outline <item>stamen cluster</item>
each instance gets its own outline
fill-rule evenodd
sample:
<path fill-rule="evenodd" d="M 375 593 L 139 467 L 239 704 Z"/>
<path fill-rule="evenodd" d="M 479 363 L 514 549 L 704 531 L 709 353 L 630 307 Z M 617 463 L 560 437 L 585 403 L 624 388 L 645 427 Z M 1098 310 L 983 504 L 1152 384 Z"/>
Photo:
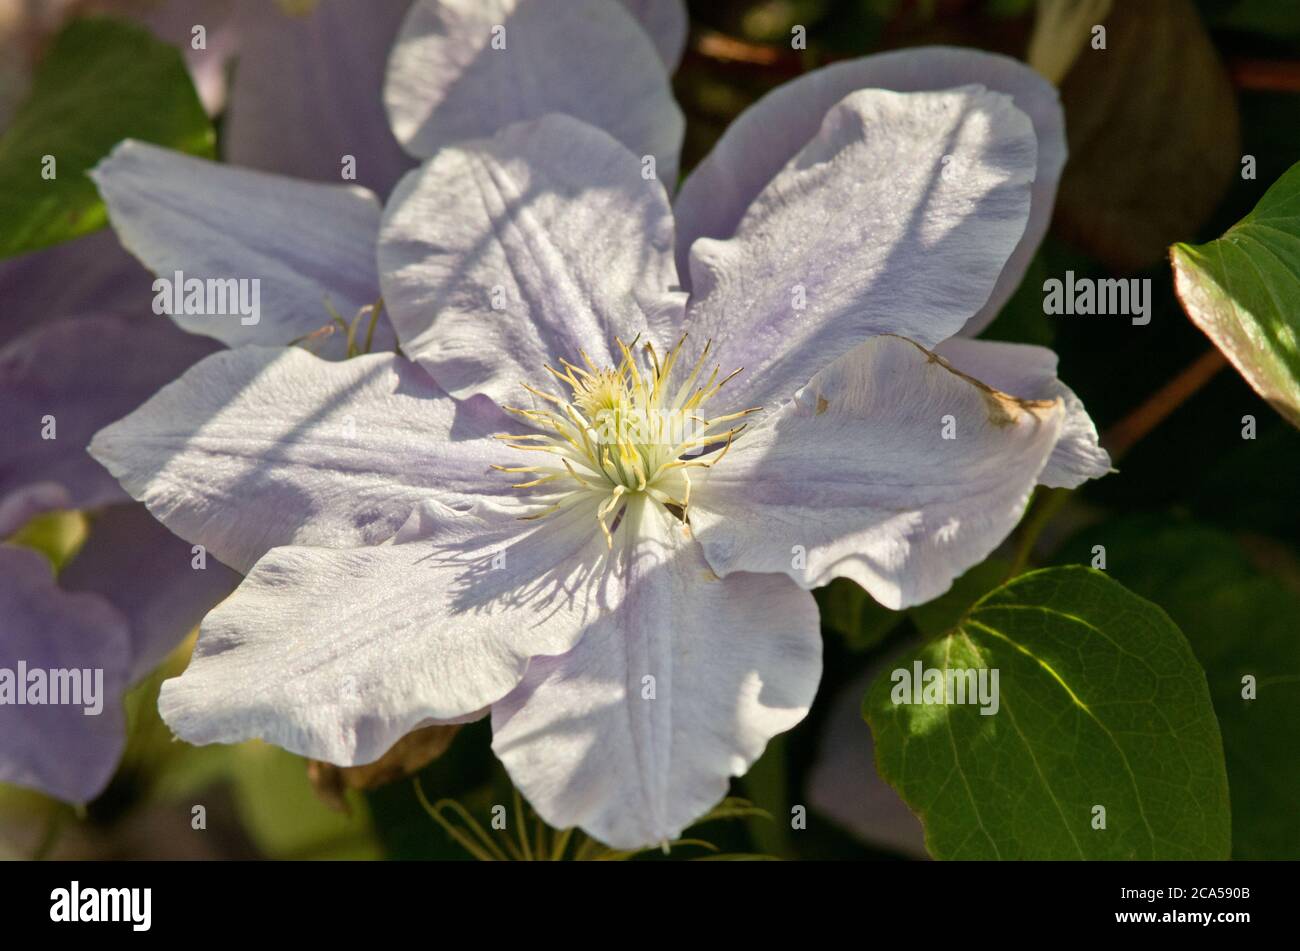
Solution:
<path fill-rule="evenodd" d="M 566 397 L 523 385 L 541 402 L 537 408 L 505 407 L 534 426 L 538 432 L 497 436 L 515 449 L 550 454 L 556 461 L 530 466 L 493 466 L 500 471 L 536 476 L 513 487 L 534 492 L 544 508 L 526 518 L 541 518 L 581 501 L 600 496 L 597 517 L 608 541 L 612 544 L 610 524 L 628 497 L 643 494 L 685 520 L 690 502 L 690 469 L 716 466 L 745 427 L 733 424 L 759 410 L 755 407 L 710 418 L 705 406 L 740 370 L 719 379 L 719 366 L 702 380 L 712 346 L 707 343 L 694 366 L 674 388 L 671 381 L 687 338 L 683 336 L 662 360 L 651 343 L 642 345 L 640 364 L 632 346 L 617 341 L 623 358 L 617 368 L 598 368 L 584 351 L 579 351 L 584 367 L 560 360 L 562 369 L 545 368 L 569 389 Z"/>

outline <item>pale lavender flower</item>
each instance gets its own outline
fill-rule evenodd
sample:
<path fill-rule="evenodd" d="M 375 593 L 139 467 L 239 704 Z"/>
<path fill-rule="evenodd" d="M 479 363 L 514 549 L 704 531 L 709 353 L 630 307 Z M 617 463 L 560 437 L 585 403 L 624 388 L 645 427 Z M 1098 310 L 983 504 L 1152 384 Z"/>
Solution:
<path fill-rule="evenodd" d="M 12 670 L 18 658 L 35 667 L 46 656 L 103 668 L 109 696 L 99 717 L 66 716 L 36 707 L 0 706 L 0 780 L 30 785 L 72 802 L 89 800 L 108 782 L 123 747 L 121 692 L 151 670 L 235 584 L 239 576 L 214 560 L 196 572 L 191 547 L 146 514 L 84 450 L 92 433 L 135 407 L 218 345 L 208 337 L 191 335 L 150 311 L 152 276 L 121 248 L 114 233 L 107 231 L 0 263 L 0 414 L 0 541 L 35 515 L 54 509 L 96 510 L 89 539 L 54 583 L 31 568 L 32 553 L 0 544 L 0 559 L 16 567 L 0 572 L 0 667 Z M 213 112 L 227 107 L 225 146 L 231 159 L 251 166 L 338 181 L 343 150 L 354 156 L 358 181 L 385 192 L 411 164 L 389 133 L 380 96 L 388 52 L 410 0 L 372 2 L 364 19 L 349 0 L 322 0 L 306 15 L 290 16 L 277 4 L 260 0 L 178 0 L 146 5 L 107 1 L 93 5 L 60 3 L 40 8 L 0 3 L 0 47 L 6 54 L 0 85 L 0 118 L 8 114 L 25 89 L 33 51 L 73 12 L 133 13 L 158 36 L 181 46 L 204 104 Z M 102 634 L 86 635 L 84 617 L 113 618 Z M 196 23 L 206 29 L 206 49 L 194 50 L 189 43 Z M 288 343 L 269 326 L 264 343 Z M 234 86 L 227 95 L 226 77 L 235 56 Z M 47 438 L 46 417 L 54 419 L 54 438 Z M 313 330 L 329 319 L 320 309 Z"/>
<path fill-rule="evenodd" d="M 389 63 L 388 107 L 398 139 L 429 159 L 400 183 L 381 215 L 377 201 L 207 166 L 139 145 L 124 146 L 96 173 L 124 242 L 157 271 L 279 274 L 290 291 L 274 300 L 273 321 L 295 326 L 314 293 L 344 297 L 353 278 L 372 266 L 402 352 L 329 362 L 302 351 L 247 347 L 214 354 L 93 441 L 92 453 L 168 527 L 249 576 L 205 622 L 190 670 L 164 687 L 160 710 L 181 738 L 198 743 L 260 739 L 343 766 L 371 761 L 415 727 L 492 713 L 495 749 L 516 784 L 552 825 L 581 827 L 614 847 L 669 840 L 716 802 L 773 737 L 804 717 L 821 676 L 818 617 L 809 589 L 843 575 L 894 608 L 931 599 L 1003 541 L 1037 483 L 1075 485 L 1108 469 L 1087 413 L 1056 377 L 1050 351 L 954 337 L 987 317 L 1015 286 L 1048 218 L 1064 151 L 1056 93 L 1024 66 L 989 54 L 941 50 L 889 54 L 811 74 L 769 96 L 740 118 L 670 206 L 665 186 L 645 170 L 675 168 L 674 110 L 645 90 L 618 110 L 603 63 L 555 72 L 545 53 L 613 48 L 626 69 L 652 61 L 651 43 L 610 12 L 568 21 L 565 4 L 505 3 L 506 51 L 487 47 L 493 21 L 467 4 L 416 4 Z M 504 96 L 492 63 L 509 62 L 522 83 L 553 77 L 573 117 Z M 456 49 L 471 51 L 424 90 L 410 80 L 423 60 Z M 512 125 L 477 129 L 480 112 Z M 377 264 L 356 257 L 377 243 Z"/>

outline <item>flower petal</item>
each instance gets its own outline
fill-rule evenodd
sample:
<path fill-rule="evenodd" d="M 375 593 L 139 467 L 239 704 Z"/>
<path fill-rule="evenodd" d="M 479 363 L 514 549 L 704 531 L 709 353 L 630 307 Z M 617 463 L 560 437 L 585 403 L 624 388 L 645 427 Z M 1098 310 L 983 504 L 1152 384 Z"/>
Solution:
<path fill-rule="evenodd" d="M 220 114 L 227 101 L 228 72 L 241 40 L 234 0 L 173 0 L 169 2 L 140 4 L 134 0 L 115 0 L 105 8 L 94 12 L 130 17 L 148 27 L 158 38 L 179 48 L 204 108 L 212 117 Z M 205 27 L 203 48 L 195 50 L 193 29 L 197 24 Z"/>
<path fill-rule="evenodd" d="M 630 541 L 624 550 L 627 596 L 617 608 L 588 629 L 576 648 L 564 656 L 534 659 L 519 689 L 493 707 L 493 747 L 517 785 L 542 817 L 555 828 L 577 826 L 614 848 L 631 848 L 672 840 L 726 795 L 730 777 L 745 773 L 772 737 L 798 724 L 811 705 L 821 673 L 821 646 L 815 602 L 784 578 L 740 575 L 718 580 L 676 521 L 657 506 L 644 502 L 631 505 L 625 520 Z"/>
<path fill-rule="evenodd" d="M 355 181 L 383 196 L 413 164 L 391 133 L 382 100 L 386 58 L 410 5 L 409 0 L 370 0 L 361 12 L 353 0 L 320 0 L 307 15 L 288 15 L 275 3 L 258 2 L 240 9 L 241 48 L 224 129 L 227 161 L 268 171 L 335 183 L 341 182 L 345 155 L 355 158 Z"/>
<path fill-rule="evenodd" d="M 664 64 L 651 39 L 622 5 L 604 0 L 417 0 L 404 25 L 389 62 L 385 99 L 395 135 L 411 153 L 426 159 L 451 143 L 492 135 L 513 122 L 561 112 L 606 130 L 638 156 L 655 156 L 658 178 L 671 189 L 675 184 L 684 120 L 672 96 Z"/>
<path fill-rule="evenodd" d="M 712 337 L 728 367 L 747 368 L 737 385 L 751 393 L 744 401 L 764 406 L 788 398 L 816 372 L 869 336 L 892 332 L 931 346 L 954 334 L 985 304 L 1001 270 L 1024 230 L 1036 160 L 1033 126 L 1006 95 L 972 87 L 941 92 L 908 93 L 868 90 L 850 94 L 828 113 L 821 130 L 754 200 L 732 239 L 698 239 L 691 251 L 693 293 L 687 323 L 699 336 Z"/>
<path fill-rule="evenodd" d="M 90 453 L 110 470 L 131 496 L 144 503 L 170 530 L 243 573 L 271 548 L 291 544 L 339 547 L 378 543 L 394 534 L 417 504 L 435 490 L 456 498 L 472 498 L 495 491 L 508 492 L 507 482 L 490 480 L 489 464 L 501 457 L 502 444 L 489 436 L 511 425 L 504 415 L 484 401 L 457 404 L 438 389 L 420 368 L 394 355 L 376 354 L 333 364 L 298 349 L 246 348 L 214 354 L 161 391 L 135 413 L 96 434 Z"/>
<path fill-rule="evenodd" d="M 196 627 L 206 613 L 234 590 L 241 577 L 220 563 L 203 559 L 203 568 L 194 567 L 196 558 L 190 545 L 171 533 L 140 505 L 111 506 L 94 519 L 87 542 L 61 571 L 58 582 L 67 591 L 89 591 L 100 595 L 124 615 L 128 623 L 130 638 L 128 681 L 134 683 L 154 669 Z"/>
<path fill-rule="evenodd" d="M 0 501 L 41 484 L 40 496 L 49 496 L 48 483 L 64 488 L 65 496 L 56 507 L 91 508 L 127 500 L 116 481 L 84 451 L 95 431 L 135 409 L 160 387 L 216 348 L 211 341 L 184 333 L 164 318 L 130 319 L 101 315 L 52 321 L 0 349 L 0 430 L 6 434 L 0 445 Z"/>
<path fill-rule="evenodd" d="M 1032 345 L 953 338 L 936 346 L 935 351 L 958 370 L 1010 395 L 1031 400 L 1062 400 L 1066 411 L 1060 437 L 1038 481 L 1044 486 L 1075 488 L 1087 480 L 1101 477 L 1111 470 L 1109 454 L 1100 447 L 1096 429 L 1081 400 L 1066 386 L 1057 379 L 1057 355 L 1049 349 Z"/>
<path fill-rule="evenodd" d="M 90 173 L 107 204 L 113 225 L 124 245 L 160 278 L 171 280 L 181 271 L 186 279 L 259 280 L 260 307 L 257 316 L 175 314 L 172 319 L 186 331 L 213 337 L 232 347 L 244 344 L 286 344 L 332 323 L 327 302 L 349 321 L 362 306 L 373 303 L 379 297 L 374 252 L 381 207 L 373 194 L 359 187 L 301 182 L 265 173 L 230 167 L 128 139 L 119 145 Z M 393 340 L 385 325 L 377 335 L 376 349 L 390 348 Z"/>
<path fill-rule="evenodd" d="M 512 507 L 483 505 L 464 513 L 436 503 L 424 507 L 420 540 L 346 550 L 299 547 L 276 548 L 261 559 L 236 592 L 204 621 L 193 661 L 183 676 L 163 684 L 159 711 L 180 737 L 196 744 L 261 738 L 298 754 L 348 767 L 377 759 L 403 735 L 428 722 L 465 718 L 503 696 L 518 683 L 532 655 L 565 652 L 619 592 L 610 590 L 604 569 L 606 546 L 596 524 L 594 504 L 574 507 L 536 523 L 521 523 Z"/>
<path fill-rule="evenodd" d="M 976 50 L 936 47 L 890 52 L 830 65 L 777 87 L 734 120 L 714 148 L 685 181 L 677 201 L 677 259 L 685 281 L 691 246 L 698 237 L 731 238 L 750 204 L 786 164 L 816 135 L 829 109 L 857 89 L 876 88 L 905 92 L 937 91 L 976 83 L 1013 97 L 1016 107 L 1031 118 L 1037 141 L 1037 165 L 1028 224 L 986 304 L 967 324 L 964 333 L 974 334 L 990 322 L 1017 287 L 1049 224 L 1066 152 L 1063 116 L 1056 89 L 1035 71 L 1010 57 Z"/>
<path fill-rule="evenodd" d="M 653 41 L 667 69 L 671 71 L 677 67 L 685 47 L 689 26 L 688 12 L 683 0 L 620 0 L 627 9 L 638 21 Z"/>
<path fill-rule="evenodd" d="M 0 298 L 5 304 L 0 310 L 0 348 L 48 320 L 96 313 L 146 313 L 151 297 L 151 277 L 128 252 L 124 250 L 112 230 L 106 229 L 52 247 L 0 261 Z"/>
<path fill-rule="evenodd" d="M 697 480 L 691 499 L 691 521 L 709 564 L 721 575 L 739 571 L 784 572 L 809 589 L 846 576 L 861 585 L 882 605 L 895 609 L 929 601 L 946 590 L 957 576 L 989 555 L 1017 523 L 1060 432 L 1064 411 L 1060 402 L 1020 402 L 957 373 L 920 346 L 901 338 L 886 336 L 867 341 L 820 373 L 790 402 L 741 437 L 727 457 Z"/>
<path fill-rule="evenodd" d="M 664 190 L 655 182 L 641 179 L 638 159 L 602 131 L 571 118 L 557 115 L 507 128 L 488 141 L 448 147 L 400 183 L 386 209 L 378 248 L 384 296 L 405 353 L 420 363 L 455 397 L 486 393 L 499 402 L 518 394 L 519 381 L 538 381 L 545 365 L 561 357 L 577 361 L 583 348 L 597 365 L 616 365 L 616 336 L 627 343 L 649 330 L 660 334 L 676 319 L 667 289 L 674 284 L 671 213 Z"/>
<path fill-rule="evenodd" d="M 99 793 L 109 781 L 125 743 L 125 719 L 122 707 L 129 643 L 126 622 L 104 599 L 89 593 L 68 594 L 57 587 L 48 561 L 37 552 L 0 543 L 0 669 L 17 678 L 21 661 L 29 672 L 73 669 L 91 671 L 93 692 L 95 671 L 102 671 L 101 691 L 97 699 L 81 695 L 82 704 L 17 705 L 13 696 L 0 705 L 0 782 L 13 782 L 71 802 L 86 802 Z M 96 699 L 103 706 L 98 714 L 87 715 L 87 700 Z M 28 686 L 10 682 L 9 689 Z"/>
<path fill-rule="evenodd" d="M 31 519 L 41 514 L 55 510 L 76 508 L 67 489 L 57 483 L 45 481 L 32 483 L 0 497 L 0 540 L 6 539 L 20 529 Z"/>

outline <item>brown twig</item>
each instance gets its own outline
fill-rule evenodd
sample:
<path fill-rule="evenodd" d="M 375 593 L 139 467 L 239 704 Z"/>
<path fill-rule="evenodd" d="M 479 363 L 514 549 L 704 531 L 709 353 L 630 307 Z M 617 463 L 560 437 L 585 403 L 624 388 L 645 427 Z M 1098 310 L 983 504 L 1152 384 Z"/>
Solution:
<path fill-rule="evenodd" d="M 1117 460 L 1194 394 L 1228 364 L 1218 349 L 1209 349 L 1134 410 L 1109 429 L 1101 440 L 1113 459 Z"/>
<path fill-rule="evenodd" d="M 810 52 L 803 53 L 780 46 L 756 43 L 711 30 L 699 30 L 693 34 L 689 53 L 693 59 L 743 68 L 749 67 L 785 77 L 798 75 L 809 69 L 826 65 L 844 57 Z M 1240 91 L 1300 93 L 1300 61 L 1239 57 L 1228 59 L 1226 63 L 1231 83 Z"/>
<path fill-rule="evenodd" d="M 1234 87 L 1241 90 L 1267 92 L 1300 93 L 1300 62 L 1288 60 L 1266 60 L 1249 58 L 1229 59 L 1227 65 L 1230 77 Z"/>

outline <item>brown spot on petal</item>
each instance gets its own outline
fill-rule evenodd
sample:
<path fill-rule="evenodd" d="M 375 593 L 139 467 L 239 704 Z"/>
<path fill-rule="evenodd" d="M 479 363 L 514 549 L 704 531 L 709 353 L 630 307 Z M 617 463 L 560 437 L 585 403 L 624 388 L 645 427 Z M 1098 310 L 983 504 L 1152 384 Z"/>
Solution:
<path fill-rule="evenodd" d="M 818 397 L 814 415 L 822 415 L 828 410 L 830 403 L 824 396 L 819 395 Z"/>
<path fill-rule="evenodd" d="M 898 338 L 905 340 L 926 354 L 929 362 L 936 363 L 980 390 L 984 400 L 989 420 L 994 426 L 1003 427 L 1014 424 L 1025 411 L 1037 416 L 1044 411 L 1049 411 L 1060 403 L 1059 399 L 1034 400 L 1020 398 L 996 389 L 974 377 L 959 370 L 940 355 L 905 337 Z"/>

